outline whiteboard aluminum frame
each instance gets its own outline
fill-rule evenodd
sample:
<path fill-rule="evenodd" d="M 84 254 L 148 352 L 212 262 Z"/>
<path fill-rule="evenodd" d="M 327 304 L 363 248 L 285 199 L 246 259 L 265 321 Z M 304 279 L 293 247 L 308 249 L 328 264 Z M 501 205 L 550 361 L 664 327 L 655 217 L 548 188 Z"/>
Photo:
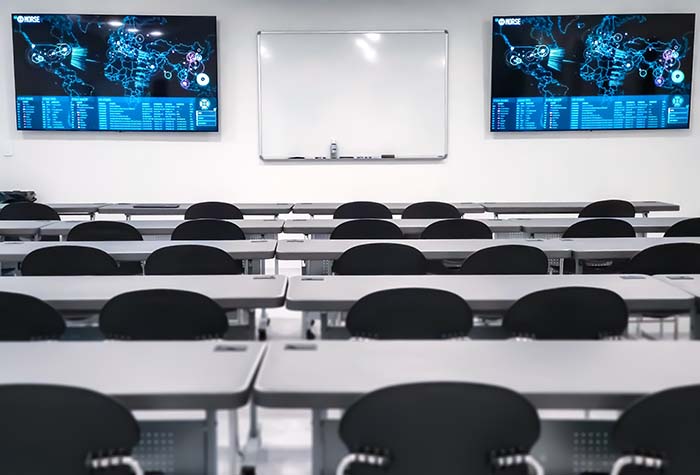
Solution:
<path fill-rule="evenodd" d="M 258 149 L 259 159 L 265 161 L 288 161 L 305 163 L 309 161 L 318 162 L 365 162 L 388 161 L 426 161 L 445 160 L 449 154 L 449 75 L 450 69 L 449 30 L 442 30 L 281 30 L 257 31 L 257 65 L 258 121 Z M 413 33 L 436 34 L 441 33 L 445 35 L 445 72 L 444 77 L 445 89 L 445 116 L 444 154 L 431 157 L 406 155 L 392 158 L 363 158 L 355 157 L 351 158 L 319 159 L 312 157 L 306 157 L 302 159 L 279 156 L 273 156 L 267 157 L 263 155 L 263 119 L 261 41 L 263 35 L 334 34 L 409 34 Z"/>

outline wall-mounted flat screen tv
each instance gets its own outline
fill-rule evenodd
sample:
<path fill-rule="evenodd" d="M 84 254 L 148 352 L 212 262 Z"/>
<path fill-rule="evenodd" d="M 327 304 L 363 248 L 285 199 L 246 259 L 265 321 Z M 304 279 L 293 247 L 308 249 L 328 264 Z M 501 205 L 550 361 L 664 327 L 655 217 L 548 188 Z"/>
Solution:
<path fill-rule="evenodd" d="M 219 130 L 216 17 L 197 16 L 82 15 L 21 13 L 12 15 L 17 128 L 21 130 L 116 131 L 169 131 L 210 132 Z"/>
<path fill-rule="evenodd" d="M 493 18 L 491 132 L 640 129 L 687 129 L 690 125 L 690 115 L 695 19 L 695 14 L 617 14 L 611 15 L 531 16 L 501 16 Z"/>

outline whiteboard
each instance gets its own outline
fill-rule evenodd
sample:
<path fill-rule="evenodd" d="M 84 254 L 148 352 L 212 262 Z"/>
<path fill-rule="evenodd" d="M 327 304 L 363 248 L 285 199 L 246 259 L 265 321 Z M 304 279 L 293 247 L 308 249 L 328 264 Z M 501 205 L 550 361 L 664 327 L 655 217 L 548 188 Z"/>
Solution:
<path fill-rule="evenodd" d="M 331 160 L 331 142 L 337 143 L 337 160 L 404 159 L 444 159 L 448 155 L 448 31 L 271 31 L 258 33 L 259 155 L 264 160 Z"/>

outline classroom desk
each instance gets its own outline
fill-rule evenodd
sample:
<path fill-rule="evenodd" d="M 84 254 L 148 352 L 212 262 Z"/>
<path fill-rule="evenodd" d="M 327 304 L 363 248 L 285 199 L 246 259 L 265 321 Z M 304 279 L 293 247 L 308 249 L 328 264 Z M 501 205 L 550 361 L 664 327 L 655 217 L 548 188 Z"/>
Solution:
<path fill-rule="evenodd" d="M 562 234 L 571 226 L 579 222 L 594 218 L 539 218 L 537 219 L 511 219 L 507 221 L 520 224 L 523 232 L 529 235 L 538 234 Z M 689 218 L 675 217 L 649 217 L 647 218 L 616 218 L 627 222 L 631 224 L 637 233 L 647 234 L 648 233 L 664 233 L 675 224 Z"/>
<path fill-rule="evenodd" d="M 344 203 L 298 203 L 293 206 L 293 213 L 299 214 L 320 215 L 333 215 L 336 209 Z M 465 202 L 467 203 L 451 203 L 463 214 L 477 214 L 484 213 L 484 209 L 482 205 L 477 203 Z M 405 209 L 413 203 L 384 203 L 390 210 L 394 214 L 402 214 Z"/>
<path fill-rule="evenodd" d="M 240 227 L 249 238 L 254 237 L 276 238 L 282 231 L 284 221 L 268 219 L 269 220 L 230 220 Z M 145 236 L 170 236 L 176 227 L 186 221 L 182 220 L 132 220 L 127 223 L 134 227 Z M 55 222 L 48 222 L 46 226 L 41 229 L 41 236 L 59 236 L 64 240 L 72 228 L 85 221 L 57 221 Z"/>
<path fill-rule="evenodd" d="M 231 411 L 231 420 L 236 421 L 235 410 L 247 404 L 250 397 L 253 382 L 265 350 L 265 345 L 257 343 L 191 342 L 74 342 L 34 342 L 30 343 L 3 343 L 0 347 L 0 360 L 5 361 L 0 372 L 0 384 L 53 384 L 83 387 L 112 396 L 131 410 L 206 410 L 207 466 L 206 474 L 217 475 L 216 410 Z M 232 448 L 237 441 L 237 426 L 233 425 Z"/>
<path fill-rule="evenodd" d="M 331 234 L 336 227 L 345 222 L 353 220 L 341 219 L 310 219 L 306 220 L 286 220 L 284 226 L 284 232 L 287 233 L 311 235 L 318 237 Z M 427 227 L 436 222 L 442 220 L 436 219 L 397 219 L 393 220 L 387 220 L 397 225 L 405 235 L 409 236 L 418 237 Z M 488 225 L 494 233 L 520 233 L 522 228 L 520 223 L 511 222 L 508 220 L 499 220 L 477 219 Z"/>
<path fill-rule="evenodd" d="M 117 204 L 111 204 L 104 206 L 99 209 L 99 214 L 116 214 L 125 215 L 127 220 L 134 216 L 183 216 L 191 204 L 187 203 L 183 204 L 176 203 L 170 204 L 156 204 L 121 203 Z M 241 203 L 236 205 L 241 211 L 245 215 L 277 216 L 281 214 L 286 214 L 291 212 L 293 205 L 290 203 Z"/>
<path fill-rule="evenodd" d="M 302 311 L 336 311 L 345 312 L 361 298 L 371 293 L 386 289 L 419 287 L 440 289 L 452 292 L 463 298 L 476 313 L 501 315 L 522 297 L 536 291 L 567 286 L 583 286 L 605 288 L 618 293 L 626 302 L 631 313 L 649 312 L 662 314 L 687 313 L 694 311 L 693 298 L 690 294 L 652 278 L 638 275 L 524 275 L 456 276 L 428 275 L 427 276 L 295 276 L 290 278 L 286 301 L 287 309 Z"/>
<path fill-rule="evenodd" d="M 0 238 L 9 237 L 38 238 L 40 234 L 40 229 L 52 223 L 52 221 L 6 221 L 0 220 Z"/>
<path fill-rule="evenodd" d="M 464 260 L 477 251 L 487 248 L 501 245 L 516 244 L 528 245 L 542 249 L 549 258 L 561 260 L 572 256 L 568 243 L 563 243 L 559 240 L 532 239 L 528 240 L 523 239 L 515 240 L 502 239 L 494 240 L 328 240 L 288 240 L 278 241 L 277 254 L 278 260 L 301 260 L 306 261 L 306 274 L 311 275 L 326 274 L 330 273 L 329 264 L 322 265 L 317 262 L 338 259 L 346 250 L 359 245 L 373 243 L 397 243 L 412 246 L 419 250 L 428 260 Z"/>
<path fill-rule="evenodd" d="M 226 310 L 280 307 L 284 305 L 287 283 L 287 277 L 280 276 L 232 275 L 234 276 L 67 276 L 37 277 L 33 276 L 5 277 L 0 279 L 0 291 L 27 294 L 45 301 L 58 310 L 64 312 L 99 312 L 106 303 L 115 296 L 132 291 L 163 288 L 195 292 L 207 296 L 216 302 Z"/>
<path fill-rule="evenodd" d="M 693 342 L 575 342 L 513 342 L 447 341 L 369 341 L 352 342 L 319 341 L 302 343 L 271 342 L 254 386 L 254 402 L 263 407 L 312 409 L 313 475 L 334 473 L 335 465 L 345 451 L 337 439 L 337 429 L 326 415 L 326 409 L 347 407 L 363 395 L 387 386 L 411 383 L 437 381 L 473 382 L 507 387 L 521 393 L 540 409 L 623 409 L 642 396 L 673 387 L 700 383 L 700 374 L 687 368 L 689 363 L 700 360 L 700 346 Z M 535 448 L 551 455 L 551 460 L 544 460 L 546 468 L 557 455 L 545 443 Z M 594 448 L 596 458 L 604 454 L 597 451 L 606 449 L 599 446 Z M 566 446 L 559 433 L 557 444 Z M 547 473 L 572 473 L 564 471 L 552 470 Z"/>
<path fill-rule="evenodd" d="M 695 300 L 696 311 L 694 315 L 693 314 L 694 319 L 691 323 L 691 338 L 696 339 L 700 339 L 700 325 L 697 321 L 697 309 L 700 308 L 700 275 L 667 275 L 663 276 L 654 276 L 658 279 L 667 284 L 680 289 L 694 296 Z"/>
<path fill-rule="evenodd" d="M 93 220 L 100 207 L 106 206 L 106 203 L 51 203 L 47 205 L 56 211 L 60 215 L 69 216 L 67 215 L 78 216 L 85 215 L 89 216 Z"/>
<path fill-rule="evenodd" d="M 493 213 L 496 217 L 501 214 L 578 214 L 591 202 L 484 202 L 482 204 L 486 211 Z M 633 201 L 636 211 L 646 216 L 651 212 L 670 211 L 680 211 L 680 206 L 676 204 L 654 201 Z"/>
<path fill-rule="evenodd" d="M 609 259 L 624 259 L 631 258 L 643 250 L 658 245 L 673 243 L 700 243 L 700 238 L 588 238 L 584 239 L 562 239 L 561 241 L 568 242 L 574 258 L 577 262 L 577 269 L 582 260 Z"/>
<path fill-rule="evenodd" d="M 180 245 L 201 245 L 219 248 L 223 250 L 235 259 L 244 260 L 261 260 L 274 258 L 277 241 L 271 240 L 217 241 L 163 241 L 149 240 L 147 241 L 103 241 L 85 242 L 81 241 L 71 242 L 66 241 L 58 242 L 27 241 L 17 242 L 0 242 L 0 263 L 15 263 L 22 262 L 29 253 L 42 248 L 67 245 L 93 247 L 104 251 L 112 256 L 115 260 L 125 262 L 144 261 L 155 251 L 162 248 Z"/>

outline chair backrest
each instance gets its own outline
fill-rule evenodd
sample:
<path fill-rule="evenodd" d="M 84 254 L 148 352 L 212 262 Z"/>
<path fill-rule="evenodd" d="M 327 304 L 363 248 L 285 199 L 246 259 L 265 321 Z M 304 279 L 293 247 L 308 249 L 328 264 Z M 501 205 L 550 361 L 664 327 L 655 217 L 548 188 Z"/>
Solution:
<path fill-rule="evenodd" d="M 691 218 L 679 222 L 670 227 L 666 232 L 664 236 L 667 237 L 700 237 L 700 218 Z"/>
<path fill-rule="evenodd" d="M 138 443 L 140 436 L 139 426 L 129 410 L 107 396 L 85 389 L 65 386 L 17 384 L 13 385 L 0 385 L 0 446 L 2 450 L 2 472 L 9 474 L 59 474 L 88 475 L 94 472 L 89 469 L 88 463 L 91 458 L 109 456 L 127 456 Z"/>
<path fill-rule="evenodd" d="M 700 385 L 693 385 L 666 390 L 644 397 L 629 407 L 619 418 L 612 431 L 612 443 L 617 451 L 625 455 L 637 455 L 662 459 L 664 463 L 662 471 L 656 472 L 666 475 L 684 475 L 697 472 L 697 449 L 700 445 L 700 411 L 698 411 L 698 402 L 700 398 Z M 649 471 L 635 471 L 632 473 L 654 473 Z"/>
<path fill-rule="evenodd" d="M 176 227 L 171 236 L 171 240 L 246 240 L 245 234 L 239 226 L 229 221 L 225 221 L 218 219 L 193 219 L 184 222 Z"/>
<path fill-rule="evenodd" d="M 343 204 L 336 209 L 333 215 L 333 219 L 364 219 L 368 218 L 387 219 L 391 219 L 393 216 L 389 208 L 383 204 L 369 201 L 357 201 Z"/>
<path fill-rule="evenodd" d="M 628 324 L 628 310 L 625 302 L 619 295 L 607 289 L 584 287 L 566 287 L 543 290 L 525 296 L 512 305 L 504 316 L 502 326 L 510 335 L 548 340 L 593 340 L 624 335 Z"/>
<path fill-rule="evenodd" d="M 402 214 L 402 219 L 456 219 L 461 218 L 462 214 L 455 206 L 449 203 L 430 201 L 411 204 L 411 205 L 406 208 Z"/>
<path fill-rule="evenodd" d="M 22 274 L 26 276 L 84 276 L 119 275 L 118 263 L 107 253 L 97 248 L 73 245 L 55 245 L 38 249 L 28 254 L 22 263 L 21 268 Z"/>
<path fill-rule="evenodd" d="M 460 274 L 475 275 L 530 275 L 547 274 L 549 270 L 549 262 L 545 253 L 540 249 L 532 246 L 520 245 L 499 245 L 480 250 L 472 254 L 463 264 L 460 270 Z"/>
<path fill-rule="evenodd" d="M 144 275 L 238 275 L 243 273 L 242 262 L 234 259 L 223 250 L 212 246 L 196 245 L 175 245 L 161 248 L 153 252 L 146 261 L 144 269 Z"/>
<path fill-rule="evenodd" d="M 452 475 L 491 475 L 498 472 L 493 460 L 500 455 L 527 455 L 539 437 L 540 425 L 537 411 L 524 397 L 508 389 L 480 384 L 456 383 L 422 383 L 389 387 L 367 394 L 352 405 L 343 415 L 339 429 L 341 439 L 351 453 L 383 456 L 388 459 L 388 464 L 380 469 L 360 464 L 353 465 L 350 472 L 354 475 L 365 475 L 381 473 L 389 475 L 424 475 L 429 474 Z M 381 361 L 377 361 L 377 369 L 381 371 Z"/>
<path fill-rule="evenodd" d="M 337 226 L 331 234 L 330 239 L 401 239 L 404 237 L 400 228 L 392 222 L 375 219 L 360 219 L 345 222 Z"/>
<path fill-rule="evenodd" d="M 473 314 L 468 304 L 459 296 L 443 290 L 424 288 L 401 288 L 381 291 L 365 296 L 354 304 L 347 315 L 346 328 L 353 337 L 377 339 L 443 339 L 467 337 L 473 326 Z"/>
<path fill-rule="evenodd" d="M 646 249 L 635 255 L 626 267 L 626 273 L 633 274 L 658 275 L 663 274 L 696 274 L 700 273 L 700 244 L 694 243 L 671 243 L 654 246 Z"/>
<path fill-rule="evenodd" d="M 593 218 L 598 217 L 635 217 L 636 211 L 635 207 L 631 202 L 622 200 L 604 200 L 602 201 L 594 202 L 588 205 L 579 213 L 579 217 L 589 217 Z"/>
<path fill-rule="evenodd" d="M 191 205 L 185 212 L 185 220 L 202 218 L 217 219 L 243 219 L 243 215 L 239 208 L 232 204 L 228 203 L 211 201 L 212 202 L 203 202 Z"/>
<path fill-rule="evenodd" d="M 100 330 L 108 339 L 131 340 L 194 340 L 215 339 L 223 337 L 228 329 L 228 321 L 225 311 L 214 301 L 203 295 L 189 291 L 166 289 L 155 289 L 130 292 L 116 296 L 106 303 L 100 314 L 99 323 Z"/>
<path fill-rule="evenodd" d="M 70 230 L 67 237 L 67 241 L 142 241 L 143 238 L 140 232 L 130 224 L 122 222 L 102 221 L 89 221 L 77 225 Z"/>
<path fill-rule="evenodd" d="M 493 234 L 489 226 L 482 222 L 468 219 L 449 219 L 436 222 L 428 226 L 421 234 L 421 239 L 493 239 Z"/>
<path fill-rule="evenodd" d="M 45 302 L 29 295 L 5 292 L 0 292 L 0 341 L 24 341 L 58 339 L 64 334 L 66 327 L 63 317 L 52 307 Z"/>
<path fill-rule="evenodd" d="M 627 222 L 619 219 L 605 218 L 599 218 L 597 219 L 587 219 L 576 223 L 569 227 L 562 235 L 563 238 L 617 238 L 636 237 L 636 233 L 633 226 Z"/>
<path fill-rule="evenodd" d="M 344 252 L 333 264 L 333 273 L 341 275 L 422 275 L 427 273 L 427 261 L 421 252 L 413 247 L 401 244 L 391 243 L 372 243 L 353 247 Z"/>
<path fill-rule="evenodd" d="M 32 202 L 14 202 L 6 205 L 0 208 L 0 220 L 46 220 L 55 221 L 60 220 L 60 217 L 54 209 L 44 204 Z"/>

